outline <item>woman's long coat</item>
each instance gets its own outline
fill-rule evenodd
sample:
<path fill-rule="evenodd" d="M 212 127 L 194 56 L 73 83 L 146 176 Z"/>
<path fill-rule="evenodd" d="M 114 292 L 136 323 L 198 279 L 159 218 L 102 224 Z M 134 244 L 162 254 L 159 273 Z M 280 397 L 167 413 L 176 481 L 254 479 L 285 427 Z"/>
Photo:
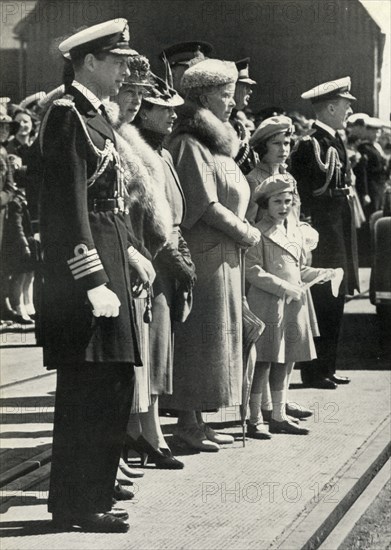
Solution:
<path fill-rule="evenodd" d="M 250 193 L 247 181 L 233 159 L 237 150 L 237 139 L 230 128 L 221 122 L 208 110 L 185 105 L 179 112 L 179 119 L 169 145 L 185 196 L 187 209 L 183 227 L 183 235 L 188 245 L 196 269 L 197 281 L 194 287 L 194 298 L 192 311 L 186 322 L 177 328 L 175 335 L 173 395 L 165 400 L 165 406 L 182 410 L 203 410 L 241 403 L 242 357 L 242 323 L 240 249 L 237 243 L 228 234 L 204 222 L 204 214 L 212 203 L 219 202 L 243 220 L 248 205 Z"/>
<path fill-rule="evenodd" d="M 311 281 L 319 274 L 319 270 L 305 266 L 304 240 L 301 232 L 292 219 L 288 226 L 288 231 L 287 235 L 267 214 L 255 225 L 261 231 L 261 240 L 259 244 L 249 249 L 246 255 L 246 278 L 250 285 L 247 297 L 250 308 L 266 325 L 266 329 L 257 342 L 257 361 L 280 363 L 313 360 L 316 356 L 313 337 L 319 334 L 312 329 L 312 303 L 308 303 L 307 294 L 299 301 L 293 301 L 288 304 L 285 295 L 285 290 L 289 283 L 298 286 L 302 282 L 307 283 Z"/>

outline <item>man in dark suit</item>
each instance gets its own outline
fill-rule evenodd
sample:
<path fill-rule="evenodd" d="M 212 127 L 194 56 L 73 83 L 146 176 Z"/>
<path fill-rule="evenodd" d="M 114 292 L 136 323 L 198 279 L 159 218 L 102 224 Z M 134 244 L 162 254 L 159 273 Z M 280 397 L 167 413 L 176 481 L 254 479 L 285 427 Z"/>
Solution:
<path fill-rule="evenodd" d="M 313 362 L 301 364 L 304 385 L 329 389 L 336 389 L 338 384 L 345 384 L 349 382 L 349 378 L 336 375 L 337 348 L 346 294 L 353 294 L 355 289 L 359 289 L 356 234 L 351 194 L 350 167 L 346 149 L 338 131 L 345 128 L 347 118 L 351 113 L 351 102 L 356 99 L 350 93 L 350 78 L 346 77 L 335 81 L 322 84 L 302 94 L 302 98 L 311 100 L 316 116 L 312 133 L 301 140 L 292 155 L 291 171 L 297 181 L 304 216 L 309 217 L 313 226 L 319 233 L 319 244 L 313 252 L 312 265 L 316 267 L 343 267 L 344 275 L 338 297 L 334 298 L 331 292 L 331 283 L 315 286 L 311 289 L 319 326 L 320 337 L 315 339 L 318 358 Z"/>
<path fill-rule="evenodd" d="M 62 98 L 54 101 L 42 122 L 40 138 L 43 165 L 40 222 L 43 262 L 43 278 L 42 329 L 44 364 L 50 369 L 57 369 L 57 384 L 55 409 L 51 477 L 48 506 L 55 527 L 67 530 L 75 524 L 87 531 L 106 532 L 124 532 L 128 530 L 127 514 L 124 510 L 112 509 L 113 498 L 125 500 L 133 496 L 120 487 L 113 489 L 132 399 L 134 367 L 141 364 L 135 324 L 129 278 L 131 265 L 145 283 L 153 283 L 154 271 L 151 263 L 134 248 L 130 220 L 124 201 L 124 179 L 113 131 L 106 119 L 102 101 L 117 93 L 129 73 L 127 57 L 136 53 L 130 46 L 126 19 L 115 19 L 81 31 L 59 44 L 60 52 L 72 61 L 75 77 Z"/>

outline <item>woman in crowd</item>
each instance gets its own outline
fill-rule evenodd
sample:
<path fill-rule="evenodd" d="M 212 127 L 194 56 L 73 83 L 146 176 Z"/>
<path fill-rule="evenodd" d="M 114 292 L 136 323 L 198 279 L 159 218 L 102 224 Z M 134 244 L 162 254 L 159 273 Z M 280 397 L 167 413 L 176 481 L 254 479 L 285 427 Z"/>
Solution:
<path fill-rule="evenodd" d="M 13 119 L 17 129 L 15 136 L 7 145 L 7 150 L 14 172 L 14 178 L 18 191 L 9 208 L 5 237 L 8 249 L 5 253 L 4 263 L 10 276 L 8 290 L 10 306 L 15 313 L 14 320 L 24 324 L 32 324 L 35 314 L 35 309 L 33 303 L 33 287 L 34 271 L 36 260 L 36 251 L 32 225 L 26 197 L 26 189 L 28 185 L 26 174 L 30 157 L 30 149 L 35 135 L 33 118 L 27 110 L 16 110 Z"/>
<path fill-rule="evenodd" d="M 138 313 L 144 352 L 144 362 L 143 375 L 136 378 L 135 401 L 129 423 L 126 446 L 141 454 L 143 464 L 153 463 L 160 468 L 181 469 L 184 465 L 172 455 L 160 427 L 158 412 L 158 395 L 172 392 L 172 342 L 171 309 L 178 286 L 187 291 L 191 289 L 194 278 L 194 267 L 179 228 L 184 213 L 184 198 L 169 153 L 161 148 L 164 137 L 171 132 L 175 116 L 174 107 L 183 103 L 179 95 L 158 78 L 147 74 L 149 66 L 146 59 L 130 58 L 131 80 L 120 90 L 119 99 L 122 121 L 118 131 L 126 143 L 121 155 L 126 165 L 125 177 L 129 198 L 130 217 L 134 222 L 134 229 L 142 247 L 152 256 L 157 275 L 152 292 L 152 318 L 148 324 L 144 320 L 143 310 Z M 136 128 L 130 125 L 141 108 L 138 120 L 141 136 Z M 139 310 L 145 308 L 143 303 L 136 299 L 136 306 Z"/>
<path fill-rule="evenodd" d="M 241 248 L 257 243 L 260 237 L 259 231 L 244 221 L 250 195 L 248 184 L 234 160 L 238 150 L 238 139 L 228 120 L 235 104 L 234 95 L 238 73 L 234 63 L 209 58 L 196 64 L 185 72 L 181 82 L 181 89 L 186 95 L 186 103 L 178 112 L 178 120 L 168 144 L 185 194 L 187 208 L 183 226 L 183 233 L 196 266 L 197 282 L 194 288 L 193 309 L 186 323 L 178 327 L 175 338 L 173 394 L 164 405 L 179 411 L 176 434 L 191 447 L 201 451 L 218 451 L 221 443 L 233 443 L 232 436 L 217 433 L 203 422 L 202 411 L 240 404 L 241 400 L 242 360 L 242 320 L 240 254 Z"/>
<path fill-rule="evenodd" d="M 257 128 L 250 141 L 251 145 L 259 156 L 259 164 L 246 176 L 253 194 L 247 212 L 247 219 L 254 224 L 261 220 L 263 212 L 254 199 L 255 189 L 268 178 L 287 173 L 287 162 L 291 149 L 293 129 L 292 120 L 283 115 L 266 118 Z M 251 414 L 247 432 L 247 436 L 259 439 L 267 439 L 271 437 L 267 427 L 264 422 L 270 420 L 273 408 L 269 382 L 270 367 L 257 360 L 250 399 L 250 408 Z M 307 225 L 299 223 L 300 201 L 297 193 L 290 214 L 305 233 L 307 258 L 310 250 L 316 245 L 317 239 L 316 232 Z M 304 418 L 312 415 L 311 411 L 296 404 L 287 402 L 287 413 L 296 418 Z M 308 294 L 309 311 L 311 316 L 314 333 L 316 335 L 315 317 L 310 294 Z M 288 370 L 288 380 L 287 385 L 289 388 L 289 377 L 293 368 L 293 362 Z"/>
<path fill-rule="evenodd" d="M 4 226 L 8 205 L 14 197 L 15 193 L 15 188 L 13 178 L 13 170 L 5 148 L 7 142 L 10 135 L 12 118 L 7 113 L 6 102 L 0 102 L 0 252 L 2 251 Z M 7 322 L 9 315 L 8 307 L 6 305 L 7 292 L 6 291 L 8 278 L 3 269 L 3 262 L 1 262 L 0 271 L 0 313 L 1 327 L 7 326 L 10 321 Z M 9 98 L 0 98 L 4 101 Z"/>
<path fill-rule="evenodd" d="M 254 197 L 262 213 L 259 222 L 255 225 L 261 232 L 261 242 L 249 250 L 246 259 L 246 277 L 250 285 L 247 297 L 250 308 L 266 325 L 266 329 L 257 342 L 257 371 L 270 373 L 270 381 L 272 401 L 272 412 L 270 422 L 270 432 L 296 434 L 308 434 L 309 430 L 300 426 L 287 416 L 286 411 L 289 376 L 295 361 L 309 361 L 316 358 L 316 354 L 306 292 L 302 287 L 302 282 L 310 282 L 320 275 L 324 276 L 322 282 L 331 278 L 333 270 L 315 269 L 307 266 L 304 237 L 292 213 L 296 193 L 296 183 L 293 177 L 288 174 L 277 174 L 266 179 L 255 188 Z M 261 394 L 262 378 L 255 375 L 250 400 L 250 415 L 249 435 L 263 437 L 271 437 L 269 432 L 264 429 L 262 423 L 261 400 L 255 402 L 254 395 Z"/>

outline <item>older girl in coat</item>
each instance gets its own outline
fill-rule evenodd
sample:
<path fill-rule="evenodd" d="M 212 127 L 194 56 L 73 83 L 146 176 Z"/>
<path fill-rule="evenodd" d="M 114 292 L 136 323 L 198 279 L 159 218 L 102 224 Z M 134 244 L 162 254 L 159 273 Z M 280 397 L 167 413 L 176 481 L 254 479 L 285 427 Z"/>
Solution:
<path fill-rule="evenodd" d="M 250 285 L 247 297 L 251 310 L 266 323 L 266 329 L 257 342 L 257 365 L 269 374 L 273 408 L 269 428 L 272 433 L 308 434 L 308 430 L 297 425 L 286 413 L 286 399 L 288 376 L 295 362 L 315 359 L 316 355 L 306 292 L 302 287 L 302 282 L 308 283 L 320 275 L 324 275 L 322 282 L 331 278 L 332 270 L 316 269 L 306 266 L 305 255 L 305 245 L 303 235 L 290 213 L 294 205 L 295 181 L 289 174 L 266 178 L 255 190 L 254 197 L 262 211 L 261 220 L 255 225 L 261 231 L 261 241 L 248 251 L 246 259 L 246 277 Z M 259 401 L 250 400 L 250 408 L 251 414 L 249 427 L 250 435 L 258 432 L 265 437 L 269 433 L 262 429 L 261 396 L 262 386 L 256 388 L 253 383 L 252 393 L 260 396 Z"/>
<path fill-rule="evenodd" d="M 182 230 L 196 267 L 197 282 L 194 288 L 193 309 L 187 321 L 176 330 L 175 341 L 173 395 L 166 402 L 166 406 L 180 410 L 176 434 L 193 448 L 203 451 L 219 451 L 219 443 L 233 443 L 231 436 L 214 432 L 203 420 L 201 411 L 239 404 L 241 400 L 242 360 L 242 323 L 240 249 L 259 242 L 259 231 L 248 224 L 244 219 L 250 196 L 248 184 L 234 160 L 239 146 L 238 138 L 228 120 L 235 104 L 233 100 L 238 73 L 234 63 L 208 59 L 195 64 L 185 72 L 181 82 L 181 89 L 186 95 L 186 103 L 178 112 L 178 120 L 169 143 L 169 147 L 185 194 L 187 208 Z"/>

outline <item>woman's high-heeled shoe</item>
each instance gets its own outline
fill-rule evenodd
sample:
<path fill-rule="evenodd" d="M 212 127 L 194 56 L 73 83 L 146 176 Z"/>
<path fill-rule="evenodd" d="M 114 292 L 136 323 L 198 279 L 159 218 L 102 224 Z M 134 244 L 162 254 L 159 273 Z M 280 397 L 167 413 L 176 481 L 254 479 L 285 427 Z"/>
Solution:
<path fill-rule="evenodd" d="M 142 465 L 145 466 L 149 463 L 156 465 L 156 468 L 163 469 L 181 469 L 185 466 L 183 463 L 174 457 L 170 449 L 164 448 L 155 449 L 141 434 L 136 441 L 129 436 L 126 436 L 125 444 L 126 448 L 136 451 L 140 456 Z"/>

